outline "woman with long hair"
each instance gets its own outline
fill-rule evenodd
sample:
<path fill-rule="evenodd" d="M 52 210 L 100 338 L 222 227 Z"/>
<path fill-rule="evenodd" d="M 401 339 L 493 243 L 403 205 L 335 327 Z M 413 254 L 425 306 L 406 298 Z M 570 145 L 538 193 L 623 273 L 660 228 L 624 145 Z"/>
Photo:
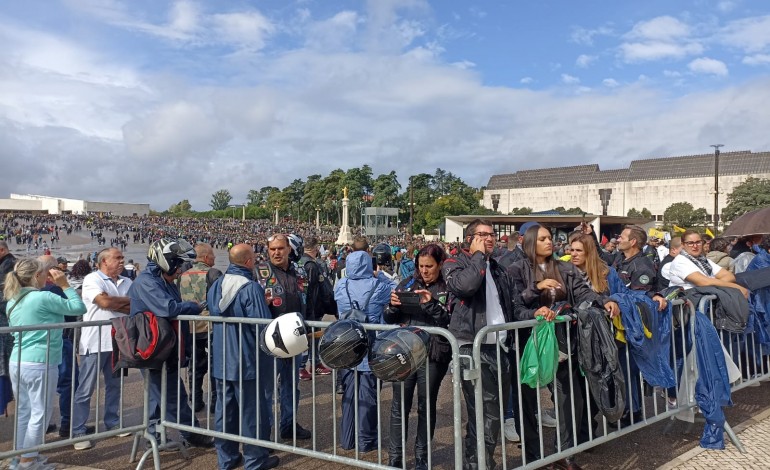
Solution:
<path fill-rule="evenodd" d="M 17 400 L 17 435 L 16 449 L 24 449 L 40 445 L 49 423 L 53 406 L 53 396 L 56 389 L 59 364 L 62 358 L 62 336 L 60 330 L 43 330 L 15 332 L 10 366 L 13 390 Z M 48 273 L 42 269 L 42 264 L 35 259 L 24 259 L 16 263 L 14 270 L 6 275 L 3 297 L 7 300 L 7 316 L 11 327 L 39 325 L 64 322 L 64 316 L 82 316 L 86 311 L 86 307 L 74 289 L 68 285 L 65 273 L 52 268 Z M 49 470 L 55 468 L 34 452 L 29 452 L 21 455 L 17 469 Z M 55 283 L 65 291 L 66 299 L 50 292 L 39 290 L 44 286 L 49 273 Z"/>
<path fill-rule="evenodd" d="M 528 320 L 539 317 L 552 322 L 556 315 L 554 309 L 558 303 L 563 302 L 576 306 L 585 301 L 599 303 L 613 316 L 618 314 L 620 308 L 606 296 L 592 291 L 583 281 L 581 276 L 572 264 L 553 258 L 553 244 L 551 232 L 543 226 L 534 225 L 525 230 L 523 246 L 526 258 L 516 262 L 508 270 L 517 291 L 514 300 L 515 315 L 518 320 Z M 564 358 L 557 367 L 554 394 L 558 422 L 558 437 L 561 450 L 573 447 L 588 440 L 590 419 L 586 411 L 587 397 L 583 388 L 576 356 L 573 351 L 561 351 L 560 357 Z M 524 451 L 527 463 L 540 459 L 539 429 L 536 414 L 538 415 L 537 390 L 527 386 L 521 386 L 523 430 Z M 555 468 L 580 469 L 571 457 L 554 464 Z M 531 334 L 531 329 L 522 329 L 518 343 L 522 348 Z M 557 327 L 566 335 L 570 334 L 568 325 L 560 323 Z M 518 372 L 515 366 L 512 377 L 518 382 Z M 578 435 L 573 437 L 573 421 Z M 572 345 L 576 344 L 573 338 Z"/>
<path fill-rule="evenodd" d="M 431 340 L 430 355 L 427 365 L 424 364 L 401 384 L 394 384 L 390 421 L 389 456 L 389 465 L 393 467 L 402 467 L 404 462 L 402 444 L 402 438 L 408 435 L 407 425 L 415 388 L 418 396 L 418 427 L 415 445 L 415 466 L 417 470 L 428 469 L 428 443 L 433 437 L 436 421 L 436 403 L 441 382 L 446 374 L 451 357 L 451 347 L 443 337 L 432 335 Z M 413 276 L 403 280 L 391 294 L 390 303 L 383 314 L 386 323 L 416 326 L 446 327 L 449 320 L 449 313 L 447 309 L 447 289 L 441 273 L 441 268 L 447 256 L 444 250 L 437 244 L 429 244 L 422 248 L 416 256 L 417 264 Z M 412 292 L 420 295 L 419 309 L 410 310 L 402 306 L 399 296 L 400 292 Z M 400 413 L 403 405 L 404 416 Z"/>

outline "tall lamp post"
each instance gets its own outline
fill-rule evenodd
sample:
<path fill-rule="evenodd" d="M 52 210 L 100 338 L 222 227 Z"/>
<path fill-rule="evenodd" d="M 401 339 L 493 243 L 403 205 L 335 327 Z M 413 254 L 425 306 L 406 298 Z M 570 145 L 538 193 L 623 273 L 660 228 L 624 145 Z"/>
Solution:
<path fill-rule="evenodd" d="M 714 227 L 714 236 L 718 235 L 717 234 L 719 219 L 719 182 L 719 162 L 720 148 L 724 146 L 723 144 L 712 144 L 711 147 L 715 148 L 714 155 L 715 153 L 714 182 L 714 213 L 713 217 Z"/>
<path fill-rule="evenodd" d="M 410 176 L 409 181 L 410 182 L 409 187 L 410 192 L 409 213 L 409 231 L 410 239 L 413 235 L 413 228 L 414 206 L 413 181 L 413 178 L 414 177 Z"/>

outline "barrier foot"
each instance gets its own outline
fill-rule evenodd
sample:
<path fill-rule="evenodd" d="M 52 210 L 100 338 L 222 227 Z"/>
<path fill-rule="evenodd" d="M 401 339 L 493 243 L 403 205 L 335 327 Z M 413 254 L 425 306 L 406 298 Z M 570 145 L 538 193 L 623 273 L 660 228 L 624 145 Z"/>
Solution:
<path fill-rule="evenodd" d="M 724 426 L 724 430 L 727 434 L 733 444 L 741 453 L 745 454 L 746 452 L 740 440 L 728 423 L 725 420 Z"/>
<path fill-rule="evenodd" d="M 154 455 L 153 456 L 154 466 L 155 470 L 161 470 L 160 463 L 159 446 L 155 438 L 155 436 L 149 433 L 145 432 L 143 437 L 151 444 L 151 448 L 146 450 L 143 454 L 135 470 L 141 470 L 145 462 L 150 454 Z M 135 438 L 134 445 L 135 448 L 138 447 L 138 433 Z"/>

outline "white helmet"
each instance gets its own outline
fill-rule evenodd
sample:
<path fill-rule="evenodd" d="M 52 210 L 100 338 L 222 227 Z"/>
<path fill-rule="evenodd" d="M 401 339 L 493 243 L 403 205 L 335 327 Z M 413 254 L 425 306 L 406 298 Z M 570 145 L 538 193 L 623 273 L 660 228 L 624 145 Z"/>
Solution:
<path fill-rule="evenodd" d="M 260 341 L 260 345 L 265 352 L 279 358 L 290 358 L 298 355 L 308 350 L 309 346 L 309 342 L 307 334 L 308 330 L 303 317 L 300 313 L 294 312 L 290 312 L 282 315 L 270 322 L 262 331 Z"/>
<path fill-rule="evenodd" d="M 173 239 L 161 238 L 150 245 L 148 252 L 148 260 L 156 263 L 165 274 L 172 274 L 186 261 L 193 261 L 196 257 L 196 253 L 190 243 L 183 239 Z"/>

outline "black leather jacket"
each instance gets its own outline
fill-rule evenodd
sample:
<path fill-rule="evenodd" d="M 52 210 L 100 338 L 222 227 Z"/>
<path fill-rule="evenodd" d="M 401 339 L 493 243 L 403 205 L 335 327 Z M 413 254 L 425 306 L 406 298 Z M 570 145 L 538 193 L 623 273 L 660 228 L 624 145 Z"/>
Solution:
<path fill-rule="evenodd" d="M 542 306 L 540 300 L 542 291 L 536 288 L 536 283 L 533 278 L 532 266 L 529 259 L 523 259 L 508 267 L 508 273 L 515 287 L 514 304 L 514 315 L 517 320 L 529 320 L 534 318 L 535 311 Z M 591 301 L 603 305 L 610 300 L 607 296 L 599 294 L 589 288 L 578 271 L 572 264 L 561 261 L 556 261 L 567 295 L 567 301 L 575 307 L 586 301 Z"/>
<path fill-rule="evenodd" d="M 487 264 L 487 260 L 482 252 L 477 252 L 472 255 L 467 251 L 463 250 L 454 257 L 446 260 L 442 268 L 442 274 L 451 295 L 450 304 L 451 318 L 448 328 L 460 342 L 473 341 L 477 332 L 486 325 L 486 289 L 485 280 Z M 504 316 L 506 322 L 513 321 L 513 305 L 512 298 L 516 296 L 515 290 L 505 270 L 492 257 L 489 261 Z"/>
<path fill-rule="evenodd" d="M 404 312 L 399 306 L 388 305 L 385 309 L 383 316 L 385 322 L 391 324 L 400 324 L 410 326 L 429 326 L 446 327 L 449 321 L 448 302 L 448 292 L 445 282 L 440 278 L 434 283 L 427 287 L 423 281 L 414 277 L 410 277 L 402 281 L 395 290 L 397 292 L 412 291 L 426 289 L 430 291 L 432 296 L 431 300 L 420 305 L 422 313 L 417 315 L 411 315 Z"/>

